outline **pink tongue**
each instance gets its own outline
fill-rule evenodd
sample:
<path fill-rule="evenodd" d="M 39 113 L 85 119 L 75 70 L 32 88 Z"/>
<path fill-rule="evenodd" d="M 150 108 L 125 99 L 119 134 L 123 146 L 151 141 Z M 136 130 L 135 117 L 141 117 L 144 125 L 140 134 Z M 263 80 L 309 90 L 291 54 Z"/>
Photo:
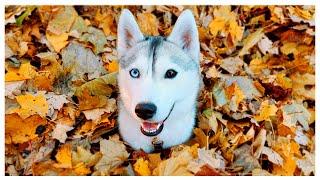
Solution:
<path fill-rule="evenodd" d="M 149 131 L 154 130 L 156 130 L 158 126 L 159 123 L 155 123 L 143 122 L 142 124 L 143 128 L 149 130 Z"/>

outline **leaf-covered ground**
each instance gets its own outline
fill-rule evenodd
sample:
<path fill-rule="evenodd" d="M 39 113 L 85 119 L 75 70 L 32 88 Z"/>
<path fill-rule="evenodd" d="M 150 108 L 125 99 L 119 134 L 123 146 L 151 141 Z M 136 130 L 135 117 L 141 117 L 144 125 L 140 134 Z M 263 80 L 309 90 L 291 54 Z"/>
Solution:
<path fill-rule="evenodd" d="M 315 6 L 124 6 L 6 6 L 5 12 L 5 175 L 314 175 L 315 169 Z M 117 100 L 118 95 L 116 77 L 118 66 L 116 47 L 117 22 L 122 8 L 129 8 L 135 15 L 144 35 L 168 35 L 182 10 L 188 8 L 193 11 L 198 27 L 201 46 L 201 69 L 203 81 L 198 101 L 197 127 L 191 140 L 182 145 L 150 154 L 134 150 L 121 140 L 117 131 Z"/>

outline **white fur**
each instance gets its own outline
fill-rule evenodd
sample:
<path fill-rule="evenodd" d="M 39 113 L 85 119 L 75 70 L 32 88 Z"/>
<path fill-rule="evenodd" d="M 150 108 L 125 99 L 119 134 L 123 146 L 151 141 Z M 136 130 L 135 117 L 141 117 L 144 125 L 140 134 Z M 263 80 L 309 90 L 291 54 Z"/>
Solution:
<path fill-rule="evenodd" d="M 157 107 L 157 111 L 152 119 L 157 122 L 164 120 L 169 113 L 172 106 L 175 102 L 174 108 L 169 117 L 164 123 L 164 127 L 161 133 L 157 135 L 158 139 L 163 141 L 163 148 L 167 148 L 176 145 L 180 144 L 188 140 L 192 134 L 192 130 L 195 123 L 197 97 L 199 89 L 200 76 L 199 69 L 199 45 L 198 34 L 192 13 L 188 10 L 183 12 L 177 21 L 172 33 L 167 39 L 174 43 L 164 42 L 159 49 L 157 53 L 158 57 L 155 66 L 155 72 L 152 72 L 152 61 L 148 55 L 148 44 L 143 42 L 138 45 L 134 43 L 144 39 L 133 16 L 128 10 L 124 10 L 120 17 L 118 28 L 118 57 L 129 57 L 134 54 L 137 60 L 124 69 L 120 67 L 118 79 L 120 93 L 119 108 L 119 115 L 118 120 L 120 133 L 123 139 L 135 149 L 142 149 L 147 152 L 153 151 L 152 139 L 155 138 L 143 135 L 140 130 L 140 125 L 141 121 L 135 113 L 135 108 L 138 103 L 145 102 L 153 102 Z M 196 67 L 190 68 L 186 71 L 180 66 L 173 63 L 169 60 L 172 55 L 179 57 L 179 59 L 188 59 L 192 58 Z M 179 74 L 173 79 L 165 79 L 164 74 L 169 69 L 175 69 Z M 138 68 L 141 75 L 138 79 L 130 77 L 129 72 L 133 68 Z M 186 47 L 182 35 L 189 35 L 191 40 Z M 129 32 L 131 39 L 126 36 Z M 186 48 L 182 49 L 184 45 Z"/>

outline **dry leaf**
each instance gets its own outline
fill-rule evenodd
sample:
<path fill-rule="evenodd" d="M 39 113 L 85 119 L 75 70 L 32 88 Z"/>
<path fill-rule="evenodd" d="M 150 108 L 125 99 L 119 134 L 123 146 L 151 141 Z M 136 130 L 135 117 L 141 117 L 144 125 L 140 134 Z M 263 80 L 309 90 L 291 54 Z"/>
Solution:
<path fill-rule="evenodd" d="M 18 113 L 20 117 L 25 118 L 26 118 L 32 115 L 37 114 L 41 116 L 41 117 L 45 117 L 48 112 L 48 104 L 44 95 L 45 92 L 41 91 L 40 91 L 35 95 L 28 93 L 26 95 L 22 95 L 16 96 L 16 99 L 19 104 L 21 107 L 20 108 L 13 111 L 14 112 Z"/>
<path fill-rule="evenodd" d="M 99 161 L 94 167 L 97 172 L 101 175 L 108 175 L 113 168 L 115 168 L 123 163 L 130 156 L 127 152 L 123 143 L 118 141 L 112 140 L 101 140 L 100 143 L 100 148 L 101 152 L 103 155 L 101 159 Z"/>
<path fill-rule="evenodd" d="M 60 168 L 72 168 L 72 164 L 71 160 L 72 162 L 71 152 L 72 148 L 71 144 L 65 144 L 61 146 L 58 151 L 55 157 L 56 157 L 56 159 L 58 163 L 53 165 L 55 166 L 53 167 Z"/>
<path fill-rule="evenodd" d="M 151 174 L 151 172 L 148 166 L 149 166 L 149 161 L 142 159 L 144 158 L 139 158 L 133 166 L 135 171 L 135 173 L 136 171 L 138 175 L 143 176 L 150 176 Z"/>
<path fill-rule="evenodd" d="M 68 137 L 66 133 L 74 128 L 66 125 L 61 124 L 57 124 L 55 128 L 52 133 L 52 137 L 58 140 L 62 143 L 65 143 L 65 141 L 67 138 Z"/>
<path fill-rule="evenodd" d="M 23 119 L 19 116 L 16 114 L 10 114 L 5 116 L 5 143 L 8 144 L 15 143 L 15 144 L 19 143 L 23 143 L 38 137 L 38 134 L 36 134 L 36 129 L 40 126 L 45 126 L 46 124 L 46 120 L 42 118 L 38 115 L 34 115 L 30 117 Z"/>

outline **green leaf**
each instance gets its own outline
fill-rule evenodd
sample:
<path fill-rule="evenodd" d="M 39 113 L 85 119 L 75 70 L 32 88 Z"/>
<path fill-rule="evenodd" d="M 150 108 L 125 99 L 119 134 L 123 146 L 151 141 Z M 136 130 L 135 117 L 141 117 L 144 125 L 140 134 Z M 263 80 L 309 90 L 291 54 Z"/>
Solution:
<path fill-rule="evenodd" d="M 19 26 L 21 26 L 23 22 L 24 19 L 30 15 L 31 15 L 32 11 L 37 7 L 35 6 L 28 6 L 25 12 L 16 19 L 16 24 Z"/>

